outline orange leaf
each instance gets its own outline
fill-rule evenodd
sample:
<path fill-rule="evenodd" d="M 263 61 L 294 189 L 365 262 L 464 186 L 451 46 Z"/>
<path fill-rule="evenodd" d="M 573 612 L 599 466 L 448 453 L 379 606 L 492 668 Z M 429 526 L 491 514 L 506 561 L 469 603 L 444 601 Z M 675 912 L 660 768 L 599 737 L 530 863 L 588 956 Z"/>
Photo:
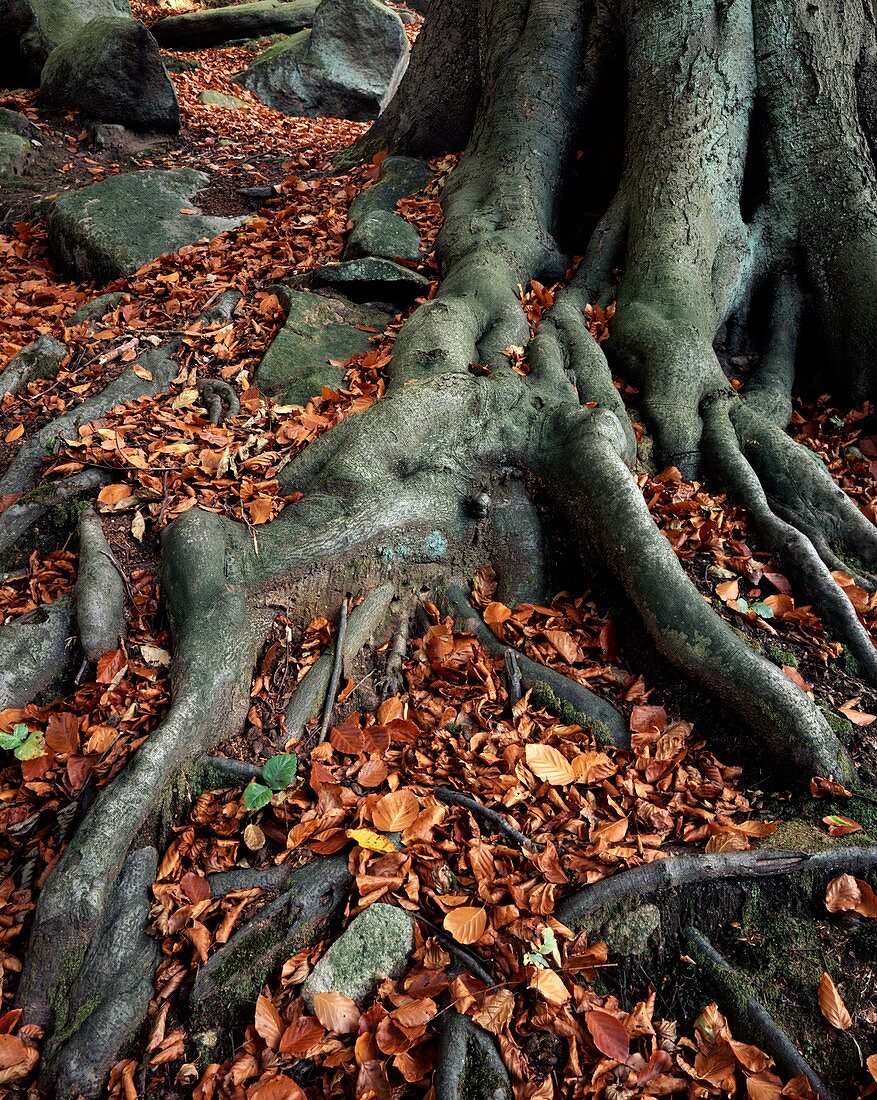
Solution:
<path fill-rule="evenodd" d="M 419 811 L 419 806 L 417 798 L 413 791 L 407 788 L 401 788 L 381 798 L 375 806 L 373 812 L 372 817 L 375 827 L 383 832 L 398 832 L 403 830 L 413 823 Z"/>
<path fill-rule="evenodd" d="M 24 423 L 20 423 L 8 431 L 5 437 L 5 442 L 10 443 L 20 439 L 24 434 Z"/>
<path fill-rule="evenodd" d="M 129 485 L 121 483 L 114 483 L 104 487 L 99 493 L 97 497 L 98 502 L 108 506 L 112 506 L 132 496 L 132 491 Z"/>
<path fill-rule="evenodd" d="M 255 1011 L 255 1027 L 257 1032 L 263 1039 L 270 1049 L 276 1050 L 285 1026 L 279 1013 L 271 1000 L 260 994 L 257 999 Z"/>
<path fill-rule="evenodd" d="M 832 979 L 827 973 L 823 973 L 818 988 L 818 1000 L 819 1006 L 824 1016 L 831 1026 L 843 1032 L 852 1026 L 852 1019 Z"/>
<path fill-rule="evenodd" d="M 587 1027 L 595 1045 L 600 1052 L 620 1063 L 625 1063 L 629 1056 L 629 1037 L 624 1025 L 608 1012 L 598 1009 L 585 1013 Z"/>
<path fill-rule="evenodd" d="M 465 945 L 476 943 L 483 935 L 487 926 L 487 915 L 485 909 L 468 906 L 461 906 L 449 911 L 444 918 L 443 927 L 458 943 Z"/>
<path fill-rule="evenodd" d="M 358 1030 L 361 1013 L 355 1002 L 350 998 L 336 991 L 315 993 L 313 1004 L 314 1015 L 324 1027 L 340 1035 L 353 1033 Z"/>
<path fill-rule="evenodd" d="M 717 585 L 715 590 L 720 599 L 726 602 L 739 599 L 739 581 L 735 579 L 723 582 Z"/>
<path fill-rule="evenodd" d="M 538 778 L 542 779 L 554 785 L 567 785 L 576 781 L 575 773 L 571 764 L 557 749 L 549 745 L 537 744 L 527 744 L 526 749 L 526 761 L 528 766 Z"/>
<path fill-rule="evenodd" d="M 569 1001 L 570 993 L 557 973 L 549 969 L 536 969 L 532 979 L 531 983 L 548 1003 L 558 1007 Z"/>
<path fill-rule="evenodd" d="M 823 822 L 828 826 L 829 835 L 834 836 L 842 836 L 857 832 L 862 830 L 862 826 L 856 821 L 840 815 L 829 815 L 822 818 Z"/>
<path fill-rule="evenodd" d="M 877 918 L 877 896 L 868 883 L 849 874 L 842 874 L 833 879 L 827 886 L 825 905 L 829 912 L 854 911 L 865 917 Z"/>
<path fill-rule="evenodd" d="M 279 1075 L 258 1086 L 254 1092 L 248 1094 L 251 1100 L 307 1100 L 306 1094 L 294 1080 L 285 1075 Z"/>

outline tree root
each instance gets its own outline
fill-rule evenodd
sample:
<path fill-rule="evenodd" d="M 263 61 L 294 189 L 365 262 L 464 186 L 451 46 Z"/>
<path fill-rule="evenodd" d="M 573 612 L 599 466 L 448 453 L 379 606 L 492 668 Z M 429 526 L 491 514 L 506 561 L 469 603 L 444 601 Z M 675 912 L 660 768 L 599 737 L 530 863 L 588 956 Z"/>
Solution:
<path fill-rule="evenodd" d="M 324 938 L 335 919 L 343 909 L 352 880 L 344 855 L 316 859 L 288 876 L 286 890 L 234 934 L 198 971 L 190 999 L 199 1026 L 208 1026 L 252 1004 L 267 978 L 284 959 Z"/>
<path fill-rule="evenodd" d="M 4 553 L 49 511 L 65 509 L 72 503 L 111 482 L 113 475 L 109 470 L 93 467 L 89 467 L 58 482 L 46 482 L 15 500 L 0 515 L 0 554 Z"/>
<path fill-rule="evenodd" d="M 434 1083 L 436 1100 L 510 1100 L 513 1094 L 509 1078 L 493 1037 L 473 1021 L 452 1008 L 444 1013 L 438 1049 Z"/>
<path fill-rule="evenodd" d="M 199 392 L 207 410 L 210 423 L 217 426 L 225 419 L 232 418 L 240 412 L 240 401 L 234 389 L 229 383 L 219 379 L 210 378 L 202 380 L 199 384 Z"/>
<path fill-rule="evenodd" d="M 713 986 L 720 1000 L 720 1005 L 729 1015 L 737 1033 L 771 1055 L 778 1067 L 791 1077 L 804 1075 L 821 1100 L 835 1100 L 837 1094 L 827 1086 L 762 1004 L 753 998 L 734 969 L 701 932 L 692 926 L 686 929 L 687 950 L 699 965 L 707 983 Z"/>
<path fill-rule="evenodd" d="M 25 707 L 41 692 L 63 677 L 74 663 L 76 651 L 72 604 L 70 596 L 64 596 L 20 619 L 6 624 L 0 631 L 0 709 Z"/>
<path fill-rule="evenodd" d="M 583 717 L 587 726 L 593 729 L 598 739 L 621 747 L 629 746 L 629 733 L 621 714 L 605 700 L 588 689 L 553 669 L 539 664 L 517 652 L 516 659 L 522 682 L 528 689 L 544 683 L 562 703 L 568 704 Z M 459 628 L 474 634 L 491 655 L 503 655 L 511 649 L 499 641 L 470 604 L 464 590 L 457 585 L 449 584 L 445 591 L 445 598 Z"/>
<path fill-rule="evenodd" d="M 348 622 L 348 607 L 349 593 L 342 600 L 338 627 L 332 660 L 332 664 L 329 682 L 323 707 L 318 737 L 318 742 L 322 744 L 328 734 L 332 714 L 334 709 L 344 662 L 344 648 Z"/>
<path fill-rule="evenodd" d="M 159 945 L 144 932 L 150 908 L 150 894 L 158 863 L 157 850 L 148 846 L 131 852 L 108 901 L 104 926 L 90 944 L 78 979 L 72 984 L 64 1002 L 56 1003 L 53 1035 L 44 1052 L 41 1067 L 41 1086 L 62 1100 L 83 1095 L 90 1097 L 99 1095 L 109 1071 L 125 1045 L 135 1037 L 145 1017 L 153 990 L 153 976 L 160 957 Z"/>
<path fill-rule="evenodd" d="M 81 516 L 78 529 L 80 558 L 74 593 L 77 626 L 83 651 L 89 660 L 95 661 L 102 655 L 118 648 L 120 638 L 125 634 L 125 580 L 104 535 L 100 519 L 94 509 L 88 508 Z"/>
<path fill-rule="evenodd" d="M 330 719 L 338 682 L 336 678 L 334 692 L 331 687 L 336 661 L 333 653 L 325 653 L 303 678 L 291 700 L 286 712 L 287 738 L 294 741 L 300 740 L 307 723 L 318 715 L 327 703 Z M 381 629 L 394 595 L 393 585 L 385 584 L 369 592 L 360 604 L 350 612 L 343 640 L 339 631 L 336 641 L 336 653 L 340 652 L 339 677 L 341 667 L 349 668 L 359 653 L 373 635 Z M 329 704 L 330 693 L 333 699 Z"/>
<path fill-rule="evenodd" d="M 586 927 L 608 907 L 628 906 L 635 900 L 637 904 L 670 891 L 702 883 L 804 874 L 822 877 L 843 871 L 863 871 L 877 867 L 877 846 L 868 848 L 844 847 L 816 853 L 763 849 L 749 851 L 674 857 L 642 865 L 589 885 L 565 898 L 557 907 L 556 917 L 575 931 Z"/>

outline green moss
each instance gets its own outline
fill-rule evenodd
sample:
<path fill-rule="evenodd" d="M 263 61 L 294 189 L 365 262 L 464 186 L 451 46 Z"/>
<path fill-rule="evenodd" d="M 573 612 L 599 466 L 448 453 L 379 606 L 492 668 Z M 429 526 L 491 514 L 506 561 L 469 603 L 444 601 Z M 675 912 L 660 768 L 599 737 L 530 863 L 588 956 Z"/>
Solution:
<path fill-rule="evenodd" d="M 824 704 L 820 704 L 820 709 L 825 717 L 832 731 L 841 743 L 848 746 L 852 738 L 853 730 L 852 724 L 845 718 Z"/>
<path fill-rule="evenodd" d="M 779 666 L 787 666 L 796 669 L 800 666 L 797 657 L 791 653 L 774 646 L 767 646 L 766 653 L 770 660 Z"/>
<path fill-rule="evenodd" d="M 554 714 L 567 724 L 581 726 L 593 736 L 599 745 L 613 747 L 615 743 L 607 726 L 602 722 L 577 709 L 569 701 L 561 701 L 551 687 L 545 681 L 535 681 L 531 687 L 531 700 L 535 706 L 545 709 Z"/>
<path fill-rule="evenodd" d="M 490 1065 L 477 1040 L 471 1037 L 467 1042 L 465 1062 L 459 1084 L 458 1095 L 467 1100 L 494 1100 L 508 1095 L 508 1081 Z"/>
<path fill-rule="evenodd" d="M 859 661 L 846 645 L 844 646 L 842 656 L 843 667 L 848 674 L 856 678 L 862 678 L 862 669 Z"/>

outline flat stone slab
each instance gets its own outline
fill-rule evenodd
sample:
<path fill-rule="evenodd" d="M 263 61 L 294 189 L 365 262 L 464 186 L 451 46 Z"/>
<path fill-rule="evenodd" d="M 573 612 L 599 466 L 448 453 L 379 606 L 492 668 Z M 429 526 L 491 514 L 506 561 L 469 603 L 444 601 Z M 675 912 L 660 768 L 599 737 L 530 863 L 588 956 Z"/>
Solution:
<path fill-rule="evenodd" d="M 205 215 L 193 206 L 193 196 L 207 185 L 209 175 L 189 169 L 171 171 L 150 170 L 121 174 L 84 188 L 62 194 L 52 204 L 47 219 L 50 245 L 61 262 L 79 276 L 102 283 L 126 276 L 162 254 L 172 252 L 203 237 L 214 237 L 241 224 L 243 218 L 224 218 Z M 195 210 L 195 214 L 185 214 L 183 210 Z"/>
<path fill-rule="evenodd" d="M 409 304 L 415 299 L 428 293 L 430 284 L 428 279 L 419 273 L 387 259 L 370 257 L 365 257 L 326 265 L 305 276 L 309 285 L 315 287 L 327 287 L 359 302 L 376 302 L 400 304 Z"/>
<path fill-rule="evenodd" d="M 393 260 L 398 259 L 416 261 L 420 256 L 420 237 L 415 227 L 403 218 L 388 210 L 378 209 L 356 222 L 348 238 L 344 253 L 345 261 L 369 256 Z"/>
<path fill-rule="evenodd" d="M 310 1009 L 316 993 L 336 991 L 352 999 L 362 1008 L 373 995 L 380 980 L 385 977 L 395 978 L 403 973 L 413 946 L 414 924 L 410 915 L 401 908 L 377 902 L 372 905 L 353 920 L 344 932 L 329 948 L 316 965 L 302 987 L 302 996 Z"/>
<path fill-rule="evenodd" d="M 223 93 L 209 90 L 202 90 L 199 94 L 199 101 L 207 105 L 211 105 L 234 109 L 246 108 L 250 106 L 247 102 L 234 96 L 227 95 Z"/>
<path fill-rule="evenodd" d="M 256 2 L 204 10 L 166 17 L 153 25 L 152 32 L 161 46 L 183 49 L 196 49 L 219 45 L 234 39 L 260 38 L 276 34 L 293 34 L 312 25 L 318 0 L 256 0 Z"/>
<path fill-rule="evenodd" d="M 277 335 L 256 371 L 254 382 L 261 392 L 277 397 L 285 403 L 303 404 L 327 387 L 338 389 L 343 383 L 345 372 L 337 363 L 343 363 L 353 355 L 367 351 L 374 332 L 363 331 L 363 327 L 382 332 L 392 316 L 377 308 L 359 305 L 344 298 L 274 286 L 274 292 L 287 310 L 285 326 Z"/>

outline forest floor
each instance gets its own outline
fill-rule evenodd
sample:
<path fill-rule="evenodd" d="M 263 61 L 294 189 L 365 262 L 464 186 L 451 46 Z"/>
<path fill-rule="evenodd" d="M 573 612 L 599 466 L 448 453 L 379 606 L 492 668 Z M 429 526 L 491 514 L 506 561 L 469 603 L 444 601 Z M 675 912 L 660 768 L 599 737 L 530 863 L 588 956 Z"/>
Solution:
<path fill-rule="evenodd" d="M 341 692 L 351 699 L 327 741 L 301 757 L 297 783 L 260 811 L 246 811 L 241 788 L 202 794 L 162 855 L 150 924 L 163 949 L 146 1033 L 137 1049 L 113 1070 L 107 1096 L 279 1099 L 309 1096 L 428 1096 L 449 955 L 434 926 L 477 955 L 499 976 L 493 987 L 466 976 L 449 983 L 455 1005 L 496 1035 L 519 1098 L 666 1096 L 808 1097 L 806 1081 L 787 1085 L 756 1047 L 735 1041 L 684 959 L 662 969 L 641 958 L 636 982 L 599 943 L 571 935 L 553 916 L 556 902 L 573 888 L 686 849 L 719 853 L 758 847 L 826 846 L 834 836 L 877 836 L 877 813 L 824 785 L 808 800 L 789 795 L 781 768 L 753 758 L 734 726 L 643 651 L 615 589 L 604 576 L 557 594 L 547 607 L 494 602 L 493 577 L 486 569 L 473 579 L 472 597 L 496 635 L 611 700 L 629 718 L 631 749 L 598 748 L 590 734 L 524 698 L 510 711 L 501 664 L 429 603 L 405 659 L 406 692 L 386 699 L 351 679 Z M 271 285 L 340 257 L 351 199 L 376 176 L 374 164 L 332 175 L 330 158 L 364 130 L 362 123 L 285 118 L 229 80 L 253 54 L 240 47 L 185 53 L 201 67 L 172 76 L 184 118 L 180 135 L 144 149 L 96 150 L 78 118 L 43 119 L 30 92 L 0 95 L 0 104 L 25 113 L 44 134 L 42 166 L 19 193 L 7 193 L 0 247 L 0 365 L 41 334 L 51 333 L 69 347 L 61 372 L 0 403 L 0 465 L 5 466 L 35 429 L 95 391 L 172 331 L 182 332 L 178 377 L 168 393 L 116 408 L 50 456 L 44 476 L 55 479 L 93 463 L 113 470 L 98 499 L 107 539 L 127 578 L 129 631 L 125 648 L 109 654 L 64 696 L 0 714 L 0 731 L 21 723 L 39 732 L 43 754 L 25 762 L 0 753 L 0 1082 L 24 1095 L 31 1080 L 12 1055 L 39 1045 L 39 1035 L 19 1025 L 14 993 L 36 898 L 78 815 L 151 733 L 168 703 L 171 640 L 159 601 L 159 537 L 172 520 L 196 504 L 258 528 L 291 503 L 279 491 L 277 471 L 321 433 L 380 398 L 401 312 L 368 352 L 347 362 L 345 384 L 300 407 L 279 405 L 252 387 L 253 372 L 284 319 Z M 212 900 L 204 876 L 236 866 L 265 867 L 347 849 L 356 879 L 345 921 L 378 899 L 420 914 L 410 969 L 401 980 L 385 982 L 353 1035 L 339 1017 L 309 1015 L 298 990 L 321 948 L 303 951 L 272 976 L 245 1027 L 222 1036 L 210 1065 L 196 1065 L 185 1000 L 195 972 L 261 903 L 258 892 L 240 891 Z M 649 508 L 702 593 L 760 651 L 833 712 L 858 761 L 874 771 L 877 696 L 752 537 L 743 512 L 674 470 L 643 470 L 638 476 Z M 51 260 L 35 199 L 120 171 L 152 166 L 206 169 L 213 179 L 198 201 L 208 214 L 253 214 L 241 228 L 159 259 L 107 288 L 71 281 Z M 830 974 L 852 1017 L 849 1029 L 823 1021 L 812 1042 L 849 1047 L 851 1073 L 840 1085 L 849 1096 L 877 1093 L 877 981 L 877 954 L 856 948 L 856 926 L 875 917 L 828 909 L 813 923 L 812 972 Z M 282 716 L 296 685 L 333 642 L 334 619 L 298 623 L 279 615 L 256 670 L 246 730 L 218 751 L 259 765 L 287 748 Z M 877 416 L 872 408 L 838 409 L 815 393 L 797 404 L 792 434 L 816 453 L 867 515 L 877 522 Z M 49 526 L 29 553 L 0 576 L 0 624 L 71 592 L 78 565 L 72 535 Z M 430 792 L 442 784 L 464 789 L 532 837 L 550 825 L 552 839 L 540 853 L 511 846 L 461 808 L 441 805 Z M 422 273 L 437 279 L 431 248 L 442 217 L 436 196 L 454 158 L 433 162 L 434 182 L 399 208 L 423 235 Z M 219 426 L 210 425 L 196 383 L 213 375 L 233 384 L 242 410 Z M 791 967 L 776 966 L 770 977 L 790 1014 L 816 1009 L 818 988 L 791 980 Z M 211 329 L 192 319 L 228 287 L 244 294 L 231 322 Z M 106 289 L 124 291 L 126 298 L 100 320 L 65 326 L 74 311 Z M 719 945 L 743 967 L 760 945 L 753 929 L 729 927 Z M 877 597 L 840 578 L 865 623 L 877 638 Z M 277 184 L 280 197 L 252 212 L 238 189 Z M 554 289 L 534 284 L 521 292 L 534 320 L 551 303 Z M 235 95 L 249 104 L 241 110 L 204 105 L 197 96 L 205 88 Z M 546 747 L 578 760 L 575 782 Z"/>

